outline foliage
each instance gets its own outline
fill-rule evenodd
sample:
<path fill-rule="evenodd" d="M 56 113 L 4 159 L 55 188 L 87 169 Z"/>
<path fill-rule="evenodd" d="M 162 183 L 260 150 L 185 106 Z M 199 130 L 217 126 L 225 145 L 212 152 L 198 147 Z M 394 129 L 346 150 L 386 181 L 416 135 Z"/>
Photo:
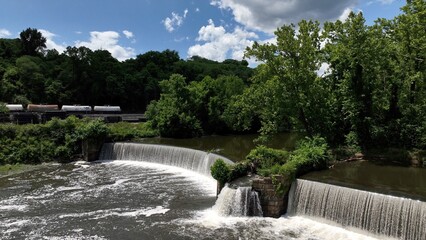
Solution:
<path fill-rule="evenodd" d="M 147 117 L 154 128 L 158 129 L 161 136 L 172 137 L 190 137 L 199 136 L 205 133 L 221 133 L 225 132 L 229 129 L 224 119 L 224 114 L 225 110 L 230 103 L 230 99 L 234 96 L 242 93 L 245 86 L 242 80 L 233 76 L 223 76 L 213 79 L 207 76 L 199 82 L 195 82 L 187 83 L 185 78 L 181 75 L 177 74 L 173 74 L 169 79 L 160 82 L 162 93 L 159 100 L 151 102 L 146 113 Z"/>
<path fill-rule="evenodd" d="M 20 35 L 20 39 L 22 46 L 23 54 L 28 55 L 34 56 L 40 51 L 44 48 L 46 47 L 46 38 L 41 35 L 43 34 L 36 29 L 31 28 L 27 28 L 27 29 L 21 32 Z"/>
<path fill-rule="evenodd" d="M 250 162 L 246 161 L 241 161 L 243 162 L 239 162 L 231 166 L 230 165 L 230 170 L 229 177 L 228 181 L 232 181 L 241 177 L 243 177 L 247 175 L 252 169 Z"/>
<path fill-rule="evenodd" d="M 310 138 L 306 138 L 298 142 L 295 150 L 291 154 L 288 161 L 289 166 L 280 169 L 281 173 L 293 176 L 299 176 L 313 170 L 318 170 L 326 168 L 329 160 L 331 158 L 328 145 L 325 139 L 317 136 Z M 297 170 L 293 173 L 290 173 L 289 170 Z M 284 164 L 284 166 L 288 164 Z"/>
<path fill-rule="evenodd" d="M 165 80 L 160 83 L 163 92 L 159 101 L 155 101 L 150 104 L 147 110 L 146 115 L 153 127 L 157 129 L 161 136 L 170 137 L 189 137 L 200 136 L 202 133 L 201 124 L 196 115 L 196 109 L 194 101 L 191 97 L 191 93 L 185 81 L 185 78 L 181 75 L 175 74 L 170 77 L 169 80 Z"/>
<path fill-rule="evenodd" d="M 229 181 L 230 177 L 231 170 L 229 165 L 225 163 L 222 159 L 217 159 L 211 167 L 211 169 L 210 167 L 212 177 L 218 181 L 220 183 L 219 184 L 223 186 L 225 183 Z"/>
<path fill-rule="evenodd" d="M 4 103 L 0 102 L 0 114 L 2 113 L 6 113 L 10 111 L 9 110 Z"/>
<path fill-rule="evenodd" d="M 91 120 L 83 124 L 78 125 L 76 129 L 76 135 L 78 140 L 95 139 L 105 138 L 108 134 L 109 133 L 109 129 L 106 124 L 102 121 L 97 119 L 98 120 Z"/>
<path fill-rule="evenodd" d="M 108 138 L 112 141 L 123 141 L 134 140 L 140 138 L 153 137 L 158 135 L 157 131 L 153 129 L 151 125 L 148 123 L 136 123 L 121 122 L 117 123 L 114 123 L 108 124 L 109 132 Z"/>
<path fill-rule="evenodd" d="M 270 169 L 275 169 L 280 166 L 286 163 L 289 157 L 289 153 L 287 151 L 269 148 L 264 146 L 259 146 L 254 149 L 250 151 L 246 158 L 249 163 L 253 166 L 255 172 L 257 171 L 260 175 L 265 176 L 269 176 L 273 171 Z"/>
<path fill-rule="evenodd" d="M 33 164 L 51 161 L 57 161 L 64 162 L 71 161 L 73 157 L 81 153 L 81 141 L 90 138 L 97 138 L 105 136 L 109 131 L 105 124 L 97 120 L 93 121 L 85 119 L 81 120 L 71 116 L 64 120 L 57 119 L 55 118 L 45 124 L 32 124 L 24 125 L 0 124 L 0 144 L 2 147 L 0 150 L 0 165 L 7 164 L 14 164 L 18 163 Z"/>
<path fill-rule="evenodd" d="M 234 75 L 242 77 L 246 81 L 251 75 L 251 70 L 244 61 L 227 60 L 222 63 L 208 60 L 205 61 L 198 57 L 185 61 L 180 59 L 177 51 L 167 50 L 161 52 L 151 51 L 138 55 L 133 59 L 120 62 L 116 59 L 106 50 L 92 50 L 86 47 L 67 47 L 63 54 L 55 50 L 45 50 L 45 37 L 36 29 L 29 28 L 23 31 L 18 39 L 0 39 L 0 101 L 25 104 L 30 103 L 48 103 L 94 105 L 120 105 L 124 111 L 139 112 L 145 111 L 148 104 L 152 101 L 160 98 L 160 82 L 168 78 L 174 73 L 181 73 L 187 78 L 187 82 L 198 81 L 209 75 L 215 78 L 224 75 Z"/>
<path fill-rule="evenodd" d="M 424 33 L 426 5 L 425 0 L 411 0 L 402 7 L 402 13 L 392 19 L 378 19 L 369 27 L 362 13 L 350 13 L 345 20 L 324 23 L 322 31 L 318 22 L 303 20 L 296 24 L 283 25 L 275 31 L 276 43 L 255 43 L 246 50 L 245 56 L 263 63 L 251 70 L 247 61 L 226 60 L 221 63 L 195 56 L 187 60 L 180 59 L 177 51 L 167 50 L 160 52 L 150 51 L 120 63 L 108 51 L 100 50 L 93 51 L 85 47 L 69 47 L 61 54 L 54 50 L 42 51 L 45 45 L 45 39 L 37 29 L 25 29 L 19 39 L 0 39 L 0 101 L 13 103 L 46 102 L 62 104 L 77 103 L 87 105 L 120 104 L 125 111 L 147 111 L 150 126 L 164 136 L 191 137 L 203 134 L 259 131 L 262 135 L 260 140 L 267 140 L 267 136 L 277 132 L 290 130 L 303 131 L 308 137 L 323 136 L 332 147 L 342 146 L 352 151 L 366 151 L 370 148 L 391 147 L 426 149 L 426 37 Z M 117 138 L 130 138 L 131 134 L 122 131 Z"/>
<path fill-rule="evenodd" d="M 317 135 L 324 136 L 332 146 L 346 145 L 355 151 L 378 147 L 425 148 L 426 130 L 425 60 L 426 38 L 424 32 L 426 2 L 421 0 L 408 1 L 402 9 L 404 13 L 391 20 L 379 19 L 371 26 L 367 26 L 363 13 L 350 13 L 345 21 L 326 22 L 321 35 L 318 22 L 302 20 L 297 26 L 293 24 L 281 26 L 275 33 L 278 42 L 262 44 L 256 43 L 246 51 L 246 56 L 255 58 L 263 63 L 256 68 L 248 88 L 241 94 L 233 97 L 224 114 L 225 122 L 234 130 L 246 130 L 257 129 L 259 122 L 261 135 L 268 135 L 284 130 L 304 131 L 310 137 Z M 325 66 L 326 71 L 321 73 Z"/>

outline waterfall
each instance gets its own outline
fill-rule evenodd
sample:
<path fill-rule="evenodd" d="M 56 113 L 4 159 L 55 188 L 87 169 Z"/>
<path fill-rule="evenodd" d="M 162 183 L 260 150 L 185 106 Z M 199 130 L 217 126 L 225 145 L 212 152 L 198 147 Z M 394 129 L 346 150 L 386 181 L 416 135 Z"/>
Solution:
<path fill-rule="evenodd" d="M 234 163 L 228 159 L 218 155 L 196 150 L 185 148 L 150 144 L 128 143 L 105 143 L 102 148 L 99 159 L 102 160 L 131 160 L 155 163 L 178 167 L 197 172 L 207 176 L 211 176 L 210 171 L 210 166 L 219 158 L 230 164 Z"/>
<path fill-rule="evenodd" d="M 226 216 L 235 216 L 239 217 L 244 216 L 263 216 L 262 208 L 261 208 L 258 194 L 256 191 L 252 191 L 251 187 L 239 187 L 236 189 L 229 187 L 227 184 L 222 190 L 219 195 L 217 200 L 213 208 L 219 215 Z"/>
<path fill-rule="evenodd" d="M 356 227 L 377 234 L 395 237 L 400 239 L 421 240 L 426 239 L 426 203 L 419 201 L 353 189 L 311 181 L 299 179 L 293 183 L 290 191 L 288 211 L 289 215 L 304 215 L 324 218 L 341 224 L 345 226 Z"/>

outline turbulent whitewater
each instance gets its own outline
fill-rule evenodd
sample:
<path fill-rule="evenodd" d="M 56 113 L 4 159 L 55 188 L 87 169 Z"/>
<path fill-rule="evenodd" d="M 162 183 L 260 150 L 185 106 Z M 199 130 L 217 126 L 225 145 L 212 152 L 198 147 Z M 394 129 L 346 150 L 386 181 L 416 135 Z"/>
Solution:
<path fill-rule="evenodd" d="M 263 216 L 262 208 L 261 208 L 258 194 L 256 191 L 252 191 L 251 187 L 239 187 L 235 189 L 227 186 L 225 186 L 221 191 L 215 204 L 213 208 L 219 215 L 224 216 Z"/>
<path fill-rule="evenodd" d="M 324 218 L 341 224 L 345 226 L 360 228 L 375 234 L 395 237 L 400 239 L 421 240 L 426 239 L 426 203 L 409 199 L 391 196 L 327 184 L 311 181 L 298 179 L 292 186 L 290 193 L 288 212 L 293 215 L 304 215 Z"/>
<path fill-rule="evenodd" d="M 300 216 L 291 217 L 285 216 L 278 219 L 246 216 L 261 216 L 258 200 L 259 196 L 249 188 L 224 188 L 223 194 L 216 200 L 216 183 L 209 175 L 209 167 L 218 156 L 190 149 L 126 143 L 127 144 L 105 144 L 101 158 L 107 161 L 44 165 L 33 171 L 0 177 L 0 239 L 177 239 L 220 239 L 239 240 L 243 239 L 294 240 L 318 240 L 375 239 L 365 235 Z"/>
<path fill-rule="evenodd" d="M 129 143 L 107 143 L 103 145 L 99 159 L 102 160 L 130 160 L 148 162 L 161 164 L 183 168 L 189 170 L 208 176 L 210 176 L 210 166 L 219 158 L 223 159 L 226 163 L 232 164 L 233 162 L 226 158 L 215 154 L 187 148 L 151 144 Z"/>

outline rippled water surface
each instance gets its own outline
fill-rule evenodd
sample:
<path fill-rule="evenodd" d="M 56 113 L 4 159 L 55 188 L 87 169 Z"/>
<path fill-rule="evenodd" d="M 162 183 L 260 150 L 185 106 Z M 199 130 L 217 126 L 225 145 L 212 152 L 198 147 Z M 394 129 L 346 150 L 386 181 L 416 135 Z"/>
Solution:
<path fill-rule="evenodd" d="M 215 191 L 216 183 L 211 179 L 185 170 L 141 162 L 123 161 L 110 161 L 89 164 L 83 163 L 60 165 L 48 165 L 36 170 L 0 178 L 0 239 L 368 239 L 368 236 L 352 232 L 342 228 L 299 217 L 283 217 L 278 219 L 266 218 L 243 218 L 218 216 L 212 209 L 216 199 Z"/>

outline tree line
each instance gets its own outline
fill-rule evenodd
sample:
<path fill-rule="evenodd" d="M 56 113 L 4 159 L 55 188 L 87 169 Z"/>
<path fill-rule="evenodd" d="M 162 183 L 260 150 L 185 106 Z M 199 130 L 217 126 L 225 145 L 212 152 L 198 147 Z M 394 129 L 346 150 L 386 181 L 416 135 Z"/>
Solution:
<path fill-rule="evenodd" d="M 93 104 L 120 104 L 124 109 L 146 111 L 150 123 L 162 136 L 179 137 L 190 137 L 214 133 L 249 132 L 260 131 L 262 141 L 272 134 L 282 131 L 304 131 L 307 136 L 323 136 L 331 146 L 345 145 L 357 148 L 380 147 L 426 148 L 426 2 L 422 0 L 413 0 L 406 3 L 401 14 L 392 19 L 377 19 L 373 25 L 367 25 L 362 13 L 351 13 L 345 21 L 327 22 L 323 24 L 310 20 L 303 20 L 297 24 L 284 25 L 275 31 L 277 43 L 256 44 L 246 49 L 245 55 L 261 62 L 255 69 L 248 68 L 247 61 L 226 60 L 220 63 L 197 57 L 182 61 L 175 51 L 149 52 L 123 62 L 118 62 L 105 50 L 92 51 L 83 47 L 69 47 L 62 55 L 54 50 L 39 52 L 44 47 L 34 44 L 27 48 L 23 39 L 1 39 L 0 44 L 1 101 L 12 102 L 28 101 Z M 322 67 L 326 69 L 323 75 L 319 71 Z"/>
<path fill-rule="evenodd" d="M 301 130 L 311 137 L 318 135 L 324 137 L 332 146 L 341 145 L 352 146 L 359 150 L 371 147 L 426 148 L 426 2 L 422 0 L 409 1 L 402 9 L 402 13 L 392 19 L 377 19 L 373 25 L 367 26 L 362 12 L 351 13 L 345 21 L 326 22 L 322 27 L 317 21 L 303 20 L 297 24 L 284 25 L 275 31 L 277 44 L 256 44 L 246 49 L 246 57 L 254 58 L 263 63 L 254 69 L 254 73 L 248 84 L 234 79 L 217 79 L 205 78 L 201 82 L 187 83 L 184 76 L 174 75 L 160 84 L 162 91 L 161 99 L 152 103 L 147 109 L 152 123 L 165 135 L 198 135 L 202 132 L 221 129 L 240 132 L 258 130 L 262 135 L 261 140 L 279 131 Z M 319 73 L 321 66 L 327 66 L 325 74 Z"/>
<path fill-rule="evenodd" d="M 159 82 L 170 77 L 174 72 L 184 75 L 188 82 L 199 81 L 207 75 L 214 78 L 224 75 L 232 75 L 247 80 L 252 74 L 252 69 L 248 67 L 247 61 L 226 60 L 222 62 L 211 61 L 200 57 L 193 57 L 187 60 L 182 60 L 176 51 L 166 50 L 161 52 L 151 51 L 138 55 L 133 59 L 120 62 L 116 59 L 106 50 L 92 50 L 86 47 L 67 47 L 64 53 L 60 53 L 56 50 L 46 50 L 46 40 L 37 29 L 29 28 L 21 32 L 19 39 L 0 39 L 0 102 L 25 104 L 32 103 L 76 104 L 93 105 L 120 105 L 125 111 L 134 112 L 143 112 L 152 100 L 158 100 L 160 96 L 160 89 Z"/>

